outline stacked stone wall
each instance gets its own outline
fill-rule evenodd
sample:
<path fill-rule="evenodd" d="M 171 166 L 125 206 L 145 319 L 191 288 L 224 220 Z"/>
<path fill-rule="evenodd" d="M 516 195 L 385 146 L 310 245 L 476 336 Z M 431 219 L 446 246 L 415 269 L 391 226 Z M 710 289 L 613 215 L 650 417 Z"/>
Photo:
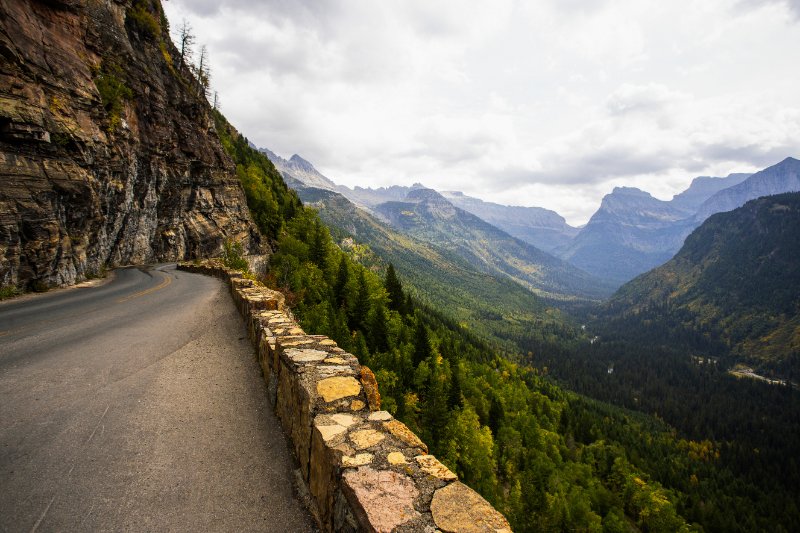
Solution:
<path fill-rule="evenodd" d="M 507 520 L 478 494 L 458 480 L 457 476 L 428 452 L 427 446 L 401 422 L 381 408 L 377 384 L 372 371 L 326 336 L 306 334 L 293 318 L 281 293 L 269 289 L 214 260 L 179 264 L 179 269 L 218 277 L 229 283 L 234 302 L 246 321 L 269 392 L 268 396 L 297 457 L 300 475 L 313 503 L 311 510 L 323 531 L 418 532 L 511 532 Z"/>

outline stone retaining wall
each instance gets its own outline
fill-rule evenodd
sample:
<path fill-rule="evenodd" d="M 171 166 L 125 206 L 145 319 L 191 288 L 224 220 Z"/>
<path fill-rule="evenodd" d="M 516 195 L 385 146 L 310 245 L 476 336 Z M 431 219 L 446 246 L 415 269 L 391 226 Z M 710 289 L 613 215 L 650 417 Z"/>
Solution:
<path fill-rule="evenodd" d="M 247 323 L 250 337 L 257 347 L 258 359 L 268 386 L 269 398 L 299 460 L 300 474 L 313 500 L 313 511 L 322 531 L 429 532 L 511 532 L 507 520 L 477 493 L 457 480 L 457 476 L 428 452 L 427 446 L 402 423 L 380 408 L 380 397 L 373 373 L 325 336 L 307 335 L 294 320 L 284 305 L 284 296 L 244 277 L 241 272 L 225 268 L 220 261 L 210 260 L 199 263 L 180 263 L 178 269 L 220 277 L 229 283 L 234 301 Z"/>

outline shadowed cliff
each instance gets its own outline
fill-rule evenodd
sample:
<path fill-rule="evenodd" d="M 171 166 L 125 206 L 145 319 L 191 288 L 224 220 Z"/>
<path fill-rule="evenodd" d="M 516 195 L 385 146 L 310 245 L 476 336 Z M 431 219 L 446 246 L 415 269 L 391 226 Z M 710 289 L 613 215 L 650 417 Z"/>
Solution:
<path fill-rule="evenodd" d="M 239 240 L 255 252 L 262 240 L 251 220 L 235 169 L 219 142 L 203 87 L 177 56 L 159 3 L 145 0 L 100 3 L 77 0 L 0 3 L 0 247 L 0 284 L 21 286 L 70 284 L 99 272 L 106 266 L 181 259 L 218 254 L 226 237 Z"/>

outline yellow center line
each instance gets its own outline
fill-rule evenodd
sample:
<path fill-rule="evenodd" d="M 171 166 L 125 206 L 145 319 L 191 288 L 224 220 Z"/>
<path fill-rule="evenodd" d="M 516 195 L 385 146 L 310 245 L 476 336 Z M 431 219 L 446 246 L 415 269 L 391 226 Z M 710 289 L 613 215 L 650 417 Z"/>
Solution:
<path fill-rule="evenodd" d="M 168 275 L 165 274 L 164 280 L 158 285 L 150 288 L 130 295 L 117 300 L 117 303 L 122 303 L 130 300 L 136 298 L 155 292 L 162 289 L 167 286 L 172 282 L 172 278 Z"/>

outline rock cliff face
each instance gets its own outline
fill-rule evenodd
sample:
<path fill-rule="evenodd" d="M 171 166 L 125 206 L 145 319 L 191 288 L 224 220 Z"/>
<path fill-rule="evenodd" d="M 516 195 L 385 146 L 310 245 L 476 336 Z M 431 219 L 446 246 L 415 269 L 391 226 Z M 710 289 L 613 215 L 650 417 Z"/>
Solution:
<path fill-rule="evenodd" d="M 261 241 L 249 218 L 245 199 L 233 167 L 214 132 L 210 109 L 195 78 L 181 62 L 169 38 L 166 19 L 157 0 L 109 1 L 75 0 L 0 1 L 0 278 L 0 285 L 69 284 L 96 273 L 106 266 L 181 259 L 219 253 L 225 237 L 240 240 L 253 252 Z"/>

